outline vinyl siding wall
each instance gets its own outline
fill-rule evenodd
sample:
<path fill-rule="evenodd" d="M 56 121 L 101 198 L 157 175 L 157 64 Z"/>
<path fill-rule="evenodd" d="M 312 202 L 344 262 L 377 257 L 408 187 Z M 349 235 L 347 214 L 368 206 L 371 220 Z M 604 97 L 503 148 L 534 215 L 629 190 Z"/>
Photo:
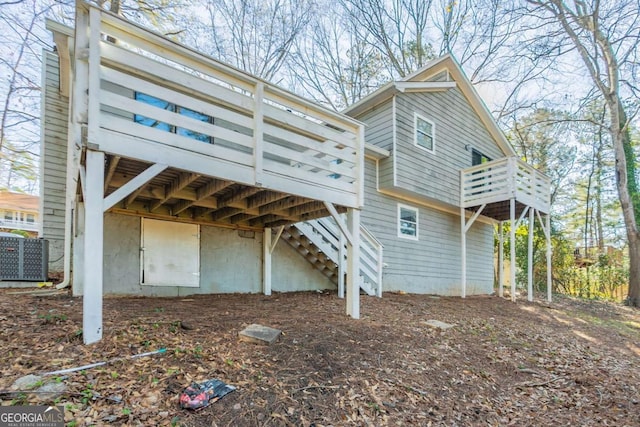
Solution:
<path fill-rule="evenodd" d="M 356 119 L 366 124 L 365 129 L 365 139 L 366 143 L 380 147 L 388 150 L 392 150 L 393 138 L 392 100 L 390 99 L 366 112 Z"/>
<path fill-rule="evenodd" d="M 43 100 L 42 117 L 41 170 L 42 237 L 49 240 L 49 271 L 54 272 L 61 272 L 63 268 L 65 204 L 68 119 L 68 98 L 61 95 L 59 89 L 59 71 L 58 56 L 46 50 L 43 54 Z"/>
<path fill-rule="evenodd" d="M 444 92 L 426 93 L 405 93 L 396 95 L 396 116 L 397 138 L 395 155 L 396 165 L 396 186 L 424 196 L 459 207 L 459 191 L 460 170 L 471 166 L 471 152 L 465 149 L 466 144 L 493 159 L 502 158 L 503 154 L 460 90 L 456 88 Z M 414 112 L 435 123 L 435 154 L 414 145 Z"/>
<path fill-rule="evenodd" d="M 448 295 L 460 295 L 461 290 L 460 225 L 460 217 L 379 193 L 376 188 L 376 164 L 374 160 L 367 159 L 365 167 L 365 206 L 362 212 L 362 222 L 384 245 L 384 263 L 388 266 L 383 269 L 383 291 L 403 291 L 414 293 Z M 493 292 L 493 233 L 492 226 L 476 222 L 467 235 L 467 294 L 487 294 Z M 398 203 L 419 209 L 419 240 L 411 240 L 397 237 L 397 209 Z"/>

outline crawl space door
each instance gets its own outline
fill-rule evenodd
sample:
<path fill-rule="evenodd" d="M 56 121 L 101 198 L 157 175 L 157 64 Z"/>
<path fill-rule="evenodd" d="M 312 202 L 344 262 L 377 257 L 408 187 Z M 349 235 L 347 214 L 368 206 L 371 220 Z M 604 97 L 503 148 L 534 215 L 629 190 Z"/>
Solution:
<path fill-rule="evenodd" d="M 199 287 L 199 225 L 157 220 L 142 218 L 142 247 L 141 254 L 142 260 L 141 264 L 142 268 L 141 281 L 142 285 L 159 286 L 172 286 Z"/>

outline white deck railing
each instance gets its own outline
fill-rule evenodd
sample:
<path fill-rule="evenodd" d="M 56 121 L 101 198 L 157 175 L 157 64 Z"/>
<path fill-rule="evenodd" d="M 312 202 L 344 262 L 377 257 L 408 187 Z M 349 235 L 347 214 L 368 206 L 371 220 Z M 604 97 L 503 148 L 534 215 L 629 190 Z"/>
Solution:
<path fill-rule="evenodd" d="M 76 61 L 88 60 L 88 72 L 86 108 L 88 112 L 88 141 L 103 151 L 148 162 L 170 162 L 170 166 L 241 183 L 358 208 L 363 204 L 362 183 L 364 143 L 363 127 L 357 121 L 319 106 L 277 87 L 93 6 L 83 5 L 79 10 L 76 32 Z M 147 101 L 139 101 L 137 94 L 147 95 Z M 74 89 L 83 91 L 81 80 Z M 149 103 L 149 96 L 158 101 Z"/>
<path fill-rule="evenodd" d="M 32 231 L 38 231 L 40 223 L 35 222 L 21 221 L 2 219 L 0 219 L 0 228 L 13 229 L 17 230 Z"/>
<path fill-rule="evenodd" d="M 461 206 L 465 208 L 509 200 L 513 198 L 542 212 L 548 213 L 550 206 L 550 178 L 516 157 L 507 157 L 468 168 L 461 171 Z"/>
<path fill-rule="evenodd" d="M 341 264 L 341 271 L 345 273 L 347 264 L 346 253 L 346 242 L 342 242 L 344 250 L 340 251 L 340 237 L 341 232 L 332 218 L 328 217 L 294 224 L 296 228 L 336 264 Z M 367 228 L 361 225 L 360 230 L 360 268 L 361 288 L 370 295 L 382 296 L 383 246 Z M 342 252 L 342 260 L 339 259 Z"/>

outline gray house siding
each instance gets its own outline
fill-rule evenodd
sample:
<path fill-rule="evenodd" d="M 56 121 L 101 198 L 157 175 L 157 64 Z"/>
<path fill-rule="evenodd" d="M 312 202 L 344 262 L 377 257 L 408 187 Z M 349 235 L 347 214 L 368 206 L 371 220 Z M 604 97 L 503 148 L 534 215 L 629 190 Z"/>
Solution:
<path fill-rule="evenodd" d="M 367 159 L 365 169 L 365 205 L 361 216 L 363 224 L 384 244 L 383 290 L 388 291 L 396 291 L 401 290 L 412 293 L 421 293 L 447 295 L 460 295 L 461 290 L 460 279 L 460 220 L 458 216 L 382 194 L 376 190 L 376 172 L 375 161 Z M 493 231 L 491 226 L 476 222 L 468 233 L 467 238 L 468 253 L 467 258 L 467 294 L 487 294 L 493 291 Z M 419 209 L 419 240 L 400 239 L 397 234 L 397 203 Z"/>
<path fill-rule="evenodd" d="M 365 139 L 368 144 L 374 145 L 388 150 L 392 150 L 393 138 L 392 100 L 390 99 L 373 108 L 357 118 L 361 122 L 366 123 L 365 130 Z"/>
<path fill-rule="evenodd" d="M 257 233 L 252 237 L 240 237 L 237 230 L 206 226 L 200 226 L 200 287 L 160 286 L 140 285 L 141 217 L 106 213 L 105 217 L 104 250 L 104 294 L 112 295 L 180 296 L 194 294 L 227 293 L 262 293 L 262 244 L 263 234 Z M 299 291 L 307 291 L 321 289 L 336 289 L 335 285 L 297 253 L 285 241 L 278 241 L 272 257 L 272 290 L 276 292 Z M 83 292 L 81 288 L 76 290 L 79 295 Z"/>
<path fill-rule="evenodd" d="M 61 95 L 59 88 L 59 71 L 58 56 L 49 52 L 43 52 L 43 86 L 42 131 L 41 157 L 42 161 L 40 190 L 41 194 L 42 224 L 42 237 L 49 240 L 49 271 L 54 272 L 63 271 L 65 203 L 68 114 L 68 98 Z"/>
<path fill-rule="evenodd" d="M 456 88 L 442 92 L 428 93 L 406 93 L 396 95 L 396 118 L 397 134 L 396 149 L 394 153 L 396 164 L 396 186 L 426 197 L 444 202 L 455 206 L 459 206 L 459 190 L 460 170 L 471 166 L 471 152 L 466 149 L 467 145 L 478 150 L 492 159 L 503 157 L 504 155 L 491 136 L 460 90 Z M 414 145 L 414 112 L 435 123 L 435 154 Z"/>

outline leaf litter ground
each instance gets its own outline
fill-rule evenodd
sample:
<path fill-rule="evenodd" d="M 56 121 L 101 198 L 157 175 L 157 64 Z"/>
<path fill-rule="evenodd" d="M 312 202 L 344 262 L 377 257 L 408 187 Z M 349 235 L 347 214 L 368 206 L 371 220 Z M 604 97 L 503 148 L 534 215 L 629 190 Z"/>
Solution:
<path fill-rule="evenodd" d="M 614 304 L 559 298 L 551 304 L 521 301 L 515 303 L 495 297 L 446 298 L 386 293 L 382 299 L 362 296 L 360 321 L 344 316 L 344 301 L 328 293 L 292 293 L 271 295 L 210 295 L 181 298 L 105 298 L 104 303 L 104 339 L 91 346 L 82 346 L 81 327 L 82 300 L 65 294 L 48 296 L 14 295 L 0 290 L 0 388 L 4 393 L 18 377 L 89 364 L 167 347 L 166 354 L 114 362 L 101 367 L 52 378 L 68 387 L 62 395 L 1 394 L 2 404 L 64 404 L 67 426 L 103 425 L 266 426 L 416 425 L 477 426 L 579 425 L 640 426 L 640 311 Z M 178 394 L 193 381 L 217 378 L 237 387 L 236 391 L 199 412 L 179 409 Z M 270 347 L 239 341 L 237 332 L 254 323 L 280 329 L 284 334 Z M 430 327 L 427 320 L 437 320 L 456 325 L 448 330 Z"/>

